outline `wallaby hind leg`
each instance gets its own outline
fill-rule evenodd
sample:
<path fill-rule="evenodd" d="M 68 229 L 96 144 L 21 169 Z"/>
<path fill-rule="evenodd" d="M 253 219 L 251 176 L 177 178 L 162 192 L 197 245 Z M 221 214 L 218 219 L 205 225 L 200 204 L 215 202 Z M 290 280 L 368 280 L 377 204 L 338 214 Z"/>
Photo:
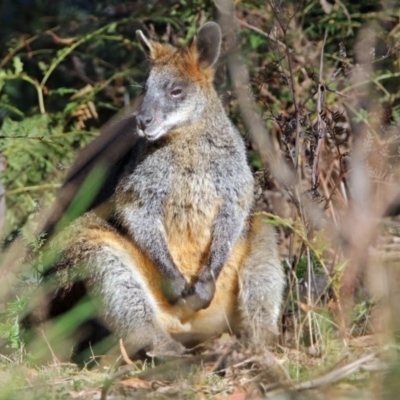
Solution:
<path fill-rule="evenodd" d="M 89 294 L 98 304 L 96 317 L 118 338 L 122 338 L 127 351 L 131 356 L 141 350 L 151 351 L 153 355 L 161 356 L 179 353 L 183 352 L 183 346 L 172 339 L 162 325 L 162 315 L 143 274 L 143 266 L 138 265 L 138 261 L 129 249 L 130 243 L 113 230 L 112 226 L 89 213 L 76 222 L 64 235 L 63 246 L 67 251 L 56 274 L 59 287 L 68 287 L 71 280 L 84 282 Z"/>
<path fill-rule="evenodd" d="M 239 308 L 241 319 L 241 336 L 248 340 L 251 345 L 260 346 L 273 343 L 279 334 L 278 321 L 280 316 L 283 293 L 285 286 L 285 276 L 279 258 L 274 229 L 263 222 L 259 217 L 254 217 L 252 223 L 252 229 L 249 239 L 250 251 L 240 271 L 239 280 L 240 289 L 239 298 Z"/>

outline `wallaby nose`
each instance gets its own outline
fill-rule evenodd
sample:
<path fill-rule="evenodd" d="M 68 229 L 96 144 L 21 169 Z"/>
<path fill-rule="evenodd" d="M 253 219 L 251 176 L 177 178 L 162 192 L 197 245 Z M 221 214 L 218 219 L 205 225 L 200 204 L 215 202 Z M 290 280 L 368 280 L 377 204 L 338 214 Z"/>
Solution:
<path fill-rule="evenodd" d="M 152 122 L 153 120 L 153 116 L 151 115 L 138 115 L 136 119 L 139 128 L 144 131 Z"/>

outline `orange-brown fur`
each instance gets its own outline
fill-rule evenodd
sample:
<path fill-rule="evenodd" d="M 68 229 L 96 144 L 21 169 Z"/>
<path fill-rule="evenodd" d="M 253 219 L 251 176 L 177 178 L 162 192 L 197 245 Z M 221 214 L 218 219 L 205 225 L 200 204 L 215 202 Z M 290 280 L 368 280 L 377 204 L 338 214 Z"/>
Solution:
<path fill-rule="evenodd" d="M 159 66 L 167 65 L 170 68 L 175 69 L 192 81 L 201 83 L 206 86 L 211 86 L 214 75 L 214 70 L 212 67 L 206 68 L 201 68 L 199 61 L 199 55 L 196 47 L 193 45 L 187 48 L 177 49 L 167 44 L 156 43 L 152 42 L 153 47 L 150 60 L 151 64 Z"/>
<path fill-rule="evenodd" d="M 170 305 L 159 291 L 160 274 L 156 265 L 131 241 L 114 231 L 91 225 L 93 218 L 84 217 L 81 224 L 85 226 L 85 239 L 93 245 L 110 246 L 121 257 L 126 257 L 131 259 L 130 263 L 135 266 L 135 271 L 140 273 L 152 295 L 156 300 L 159 310 L 158 318 L 168 332 L 173 335 L 190 334 L 192 340 L 199 335 L 203 337 L 218 333 L 225 328 L 220 325 L 225 325 L 230 330 L 236 330 L 234 312 L 237 307 L 238 285 L 238 276 L 249 249 L 249 237 L 238 240 L 229 259 L 223 269 L 217 281 L 215 295 L 213 300 L 207 309 L 195 312 L 188 308 L 180 305 Z M 207 257 L 209 249 L 209 242 L 199 253 L 199 246 L 194 238 L 188 242 L 187 231 L 173 231 L 169 243 L 171 252 L 177 265 L 189 281 L 195 277 L 203 264 L 202 259 Z M 204 254 L 200 258 L 199 254 Z"/>
<path fill-rule="evenodd" d="M 211 334 L 211 332 L 219 333 L 221 329 L 221 322 L 214 323 L 215 317 L 223 314 L 227 326 L 234 331 L 235 327 L 230 325 L 234 323 L 233 312 L 237 306 L 238 284 L 238 274 L 249 249 L 247 237 L 237 242 L 228 261 L 224 267 L 217 281 L 215 295 L 211 304 L 207 309 L 194 312 L 189 308 L 178 305 L 170 305 L 161 294 L 158 283 L 161 278 L 156 265 L 139 249 L 131 242 L 112 232 L 100 230 L 91 232 L 93 243 L 109 244 L 117 250 L 119 254 L 126 252 L 132 259 L 134 264 L 140 268 L 140 272 L 153 296 L 157 302 L 161 313 L 159 317 L 168 332 L 174 334 L 190 332 L 194 333 L 199 332 Z M 169 242 L 172 255 L 179 255 L 184 262 L 176 263 L 189 281 L 195 277 L 202 265 L 198 256 L 198 247 L 193 239 L 192 243 L 185 241 L 185 236 L 177 235 L 174 241 Z M 188 323 L 191 325 L 190 329 L 184 325 Z M 183 325 L 179 331 L 179 323 Z"/>

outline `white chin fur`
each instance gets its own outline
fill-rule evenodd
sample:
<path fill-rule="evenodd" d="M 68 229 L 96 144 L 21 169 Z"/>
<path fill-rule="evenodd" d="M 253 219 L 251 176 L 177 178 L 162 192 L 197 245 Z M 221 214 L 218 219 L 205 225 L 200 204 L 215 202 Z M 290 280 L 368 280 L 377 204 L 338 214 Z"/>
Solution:
<path fill-rule="evenodd" d="M 162 131 L 148 132 L 146 130 L 138 129 L 137 132 L 140 137 L 143 137 L 150 141 L 154 141 L 156 140 L 164 134 Z"/>
<path fill-rule="evenodd" d="M 163 136 L 164 136 L 165 132 L 158 130 L 159 131 L 151 132 L 144 132 L 144 136 L 150 141 L 154 141 L 158 139 Z"/>

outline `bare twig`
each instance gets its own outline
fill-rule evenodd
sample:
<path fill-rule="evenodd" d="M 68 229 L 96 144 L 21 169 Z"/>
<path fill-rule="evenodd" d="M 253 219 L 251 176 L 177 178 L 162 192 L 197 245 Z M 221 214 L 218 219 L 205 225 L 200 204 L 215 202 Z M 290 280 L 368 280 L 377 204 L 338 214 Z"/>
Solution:
<path fill-rule="evenodd" d="M 230 73 L 235 84 L 240 109 L 245 123 L 250 133 L 253 142 L 257 148 L 261 156 L 263 162 L 269 164 L 273 174 L 277 180 L 285 186 L 290 186 L 296 180 L 292 172 L 287 166 L 280 153 L 275 150 L 271 135 L 265 128 L 262 120 L 255 110 L 255 102 L 249 95 L 248 87 L 249 85 L 249 73 L 244 63 L 240 61 L 237 53 L 230 55 L 228 63 Z M 221 12 L 223 19 L 221 23 L 223 30 L 228 31 L 234 24 L 235 19 L 233 11 L 228 1 L 221 0 L 215 3 Z"/>
<path fill-rule="evenodd" d="M 237 20 L 240 25 L 257 33 L 263 36 L 277 44 L 282 47 L 285 51 L 288 50 L 293 55 L 293 51 L 287 48 L 287 44 L 274 37 L 274 36 L 269 33 L 264 32 L 264 31 L 257 27 L 250 24 L 245 21 L 238 19 Z"/>
<path fill-rule="evenodd" d="M 3 68 L 9 61 L 13 59 L 13 58 L 18 52 L 19 51 L 31 43 L 38 39 L 40 35 L 36 35 L 26 40 L 23 36 L 21 39 L 21 43 L 8 53 L 5 57 L 0 63 L 0 69 L 4 69 Z"/>
<path fill-rule="evenodd" d="M 288 63 L 289 73 L 288 85 L 291 92 L 293 103 L 295 109 L 296 119 L 296 131 L 295 154 L 295 168 L 298 173 L 299 161 L 300 135 L 300 112 L 298 104 L 297 99 L 296 91 L 294 85 L 294 72 L 292 62 L 292 55 L 287 44 L 288 43 L 287 32 L 287 26 L 288 24 L 283 21 L 280 13 L 276 6 L 272 1 L 268 1 L 269 4 L 280 27 L 284 38 L 285 47 L 285 51 Z M 292 15 L 291 19 L 294 17 Z"/>
<path fill-rule="evenodd" d="M 381 351 L 367 355 L 351 363 L 339 368 L 329 372 L 322 376 L 299 384 L 292 387 L 292 389 L 297 391 L 314 389 L 326 386 L 333 383 L 337 382 L 349 376 L 361 368 L 365 364 L 374 359 Z"/>
<path fill-rule="evenodd" d="M 126 364 L 131 365 L 135 363 L 130 359 L 125 347 L 123 343 L 123 339 L 121 338 L 119 341 L 119 345 L 122 357 Z"/>
<path fill-rule="evenodd" d="M 322 144 L 325 137 L 324 121 L 323 121 L 321 113 L 323 108 L 323 104 L 325 95 L 325 87 L 322 83 L 323 66 L 323 62 L 324 50 L 327 37 L 327 31 L 325 31 L 320 61 L 319 82 L 318 98 L 317 102 L 318 134 L 318 139 L 316 151 L 314 156 L 312 174 L 312 189 L 315 190 L 318 186 L 318 180 L 319 172 L 318 167 L 319 157 L 321 149 Z"/>
<path fill-rule="evenodd" d="M 0 354 L 0 358 L 1 358 L 6 361 L 12 364 L 13 362 L 14 364 L 14 361 L 2 354 Z"/>
<path fill-rule="evenodd" d="M 53 364 L 57 365 L 61 363 L 60 362 L 57 357 L 52 348 L 45 334 L 43 329 L 40 329 L 41 335 L 42 333 L 43 338 L 49 349 L 51 353 L 53 361 Z"/>

